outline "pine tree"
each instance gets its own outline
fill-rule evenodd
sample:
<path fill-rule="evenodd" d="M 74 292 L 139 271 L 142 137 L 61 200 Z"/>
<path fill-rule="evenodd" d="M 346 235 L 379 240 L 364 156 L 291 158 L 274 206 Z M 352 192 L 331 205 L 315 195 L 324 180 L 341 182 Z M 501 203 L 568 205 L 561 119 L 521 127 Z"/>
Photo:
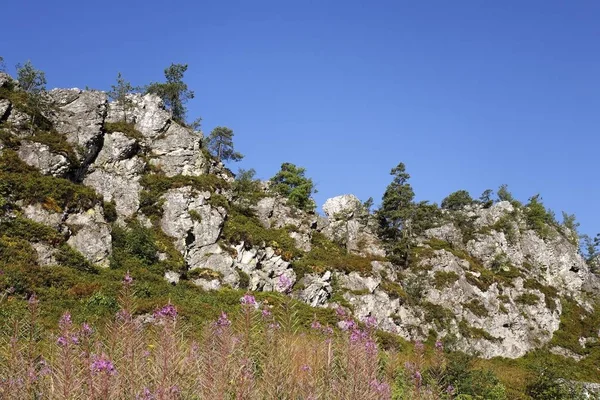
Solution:
<path fill-rule="evenodd" d="M 133 107 L 133 101 L 128 95 L 132 93 L 135 89 L 130 83 L 123 78 L 121 73 L 119 72 L 117 76 L 117 80 L 116 85 L 111 85 L 111 89 L 108 93 L 109 98 L 116 102 L 122 109 L 123 113 L 123 120 L 127 123 L 127 114 Z"/>
<path fill-rule="evenodd" d="M 232 130 L 226 127 L 220 127 L 220 126 L 213 129 L 210 134 L 206 139 L 209 151 L 220 161 L 239 161 L 243 158 L 242 154 L 234 151 L 233 138 L 234 134 Z"/>
<path fill-rule="evenodd" d="M 31 62 L 27 61 L 24 65 L 17 64 L 17 78 L 21 89 L 27 93 L 27 103 L 28 111 L 31 116 L 30 123 L 30 132 L 33 132 L 36 123 L 46 118 L 42 115 L 48 109 L 48 103 L 45 98 L 46 92 L 46 83 L 45 72 L 35 69 Z"/>
<path fill-rule="evenodd" d="M 166 83 L 153 83 L 147 86 L 147 93 L 153 93 L 161 97 L 167 108 L 171 110 L 174 120 L 181 123 L 185 123 L 187 110 L 185 104 L 188 100 L 194 98 L 194 92 L 188 89 L 187 83 L 183 82 L 183 77 L 188 68 L 188 64 L 176 64 L 172 63 L 164 72 L 166 80 Z"/>
<path fill-rule="evenodd" d="M 291 163 L 283 163 L 279 172 L 270 179 L 271 184 L 270 191 L 280 194 L 288 198 L 289 203 L 303 210 L 311 212 L 315 209 L 316 205 L 314 201 L 311 197 L 313 193 L 316 193 L 312 179 L 305 177 L 305 168 L 299 167 Z"/>

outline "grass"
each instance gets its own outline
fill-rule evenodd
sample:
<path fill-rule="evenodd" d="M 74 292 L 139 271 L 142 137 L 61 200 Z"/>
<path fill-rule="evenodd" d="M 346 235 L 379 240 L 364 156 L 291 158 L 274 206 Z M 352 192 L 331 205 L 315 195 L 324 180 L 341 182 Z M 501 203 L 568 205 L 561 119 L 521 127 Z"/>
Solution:
<path fill-rule="evenodd" d="M 458 274 L 452 271 L 436 271 L 434 277 L 434 287 L 439 290 L 450 286 L 456 282 L 459 278 Z"/>
<path fill-rule="evenodd" d="M 120 132 L 124 134 L 129 138 L 140 142 L 144 140 L 143 134 L 136 129 L 134 123 L 130 123 L 123 121 L 116 122 L 105 122 L 103 128 L 106 133 Z"/>

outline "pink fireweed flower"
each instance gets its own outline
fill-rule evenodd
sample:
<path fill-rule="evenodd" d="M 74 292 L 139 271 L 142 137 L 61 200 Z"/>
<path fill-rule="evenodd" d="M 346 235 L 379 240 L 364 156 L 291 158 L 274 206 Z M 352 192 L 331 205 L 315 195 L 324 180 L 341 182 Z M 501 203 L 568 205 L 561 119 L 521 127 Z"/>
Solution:
<path fill-rule="evenodd" d="M 370 386 L 380 395 L 385 397 L 389 396 L 390 390 L 390 388 L 388 384 L 384 382 L 375 379 L 370 382 Z"/>
<path fill-rule="evenodd" d="M 272 330 L 278 330 L 280 327 L 278 323 L 272 323 L 268 325 L 268 328 Z"/>
<path fill-rule="evenodd" d="M 322 326 L 321 326 L 320 322 L 315 320 L 311 325 L 311 328 L 317 330 L 321 330 Z"/>
<path fill-rule="evenodd" d="M 311 369 L 311 367 L 310 366 L 305 364 L 306 365 L 302 365 L 301 368 L 301 370 L 305 372 L 309 372 Z"/>
<path fill-rule="evenodd" d="M 91 327 L 88 323 L 84 323 L 82 324 L 81 333 L 84 334 L 82 335 L 87 337 L 89 336 L 93 333 L 93 329 Z"/>
<path fill-rule="evenodd" d="M 169 303 L 161 308 L 161 309 L 156 310 L 154 313 L 155 318 L 164 319 L 174 319 L 176 318 L 178 314 L 177 310 L 175 306 Z"/>
<path fill-rule="evenodd" d="M 215 327 L 216 326 L 220 328 L 227 327 L 231 325 L 231 321 L 229 320 L 227 315 L 225 312 L 221 312 L 221 314 L 215 323 Z"/>
<path fill-rule="evenodd" d="M 35 293 L 31 295 L 28 300 L 28 304 L 31 306 L 34 306 L 38 304 L 39 302 L 38 298 L 36 297 Z"/>
<path fill-rule="evenodd" d="M 115 318 L 119 321 L 121 322 L 130 321 L 132 317 L 132 316 L 128 311 L 124 310 L 120 310 L 115 314 Z"/>
<path fill-rule="evenodd" d="M 94 356 L 93 359 L 94 360 L 91 365 L 92 373 L 97 374 L 104 373 L 108 375 L 115 375 L 117 372 L 113 364 L 107 357 L 104 353 L 100 356 Z"/>
<path fill-rule="evenodd" d="M 339 328 L 345 331 L 354 329 L 355 327 L 356 326 L 354 321 L 349 319 L 338 322 L 338 326 L 341 327 Z"/>
<path fill-rule="evenodd" d="M 377 326 L 377 319 L 373 316 L 369 316 L 365 318 L 365 323 L 368 328 L 373 328 Z"/>
<path fill-rule="evenodd" d="M 438 351 L 443 351 L 444 349 L 443 344 L 440 340 L 436 341 L 435 345 L 435 349 Z"/>
<path fill-rule="evenodd" d="M 415 351 L 420 353 L 424 351 L 424 346 L 422 342 L 420 341 L 416 341 L 415 344 Z"/>
<path fill-rule="evenodd" d="M 281 276 L 280 274 L 278 281 L 278 285 L 279 289 L 283 292 L 287 292 L 291 289 L 292 285 L 292 281 L 291 280 L 287 275 L 283 274 Z"/>
<path fill-rule="evenodd" d="M 446 393 L 450 395 L 453 395 L 455 391 L 455 389 L 453 385 L 449 385 L 446 389 Z"/>
<path fill-rule="evenodd" d="M 155 400 L 155 396 L 154 395 L 150 390 L 149 388 L 145 387 L 142 392 L 143 393 L 139 394 L 136 396 L 136 400 Z"/>
<path fill-rule="evenodd" d="M 66 346 L 68 344 L 68 340 L 65 337 L 61 336 L 57 339 L 57 344 L 62 347 Z"/>
<path fill-rule="evenodd" d="M 336 314 L 338 317 L 339 318 L 344 318 L 346 317 L 346 313 L 344 309 L 340 307 L 337 307 L 336 310 Z"/>
<path fill-rule="evenodd" d="M 79 338 L 77 336 L 73 335 L 72 335 L 70 339 L 72 344 L 78 345 L 79 343 Z"/>
<path fill-rule="evenodd" d="M 245 294 L 241 299 L 240 297 L 240 302 L 242 305 L 253 306 L 257 307 L 257 303 L 256 300 L 254 296 L 250 294 Z"/>
<path fill-rule="evenodd" d="M 69 312 L 65 312 L 62 316 L 59 321 L 59 327 L 62 329 L 67 329 L 71 327 L 72 325 L 72 320 L 71 315 Z"/>
<path fill-rule="evenodd" d="M 132 285 L 133 279 L 130 274 L 128 270 L 127 272 L 123 279 L 123 285 L 128 286 Z"/>
<path fill-rule="evenodd" d="M 265 307 L 262 311 L 262 317 L 265 319 L 267 319 L 272 316 L 272 314 L 270 310 L 266 308 Z"/>

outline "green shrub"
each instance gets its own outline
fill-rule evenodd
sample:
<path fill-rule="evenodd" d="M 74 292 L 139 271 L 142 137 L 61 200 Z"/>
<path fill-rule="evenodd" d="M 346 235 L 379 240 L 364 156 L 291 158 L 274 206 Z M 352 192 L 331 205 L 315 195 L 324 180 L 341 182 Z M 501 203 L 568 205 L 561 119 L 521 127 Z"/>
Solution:
<path fill-rule="evenodd" d="M 460 278 L 454 271 L 437 271 L 434 276 L 434 287 L 439 290 L 441 290 L 446 287 L 450 286 Z"/>
<path fill-rule="evenodd" d="M 527 203 L 524 209 L 525 217 L 528 227 L 536 232 L 541 237 L 545 239 L 550 237 L 554 232 L 549 226 L 556 226 L 557 222 L 553 213 L 547 210 L 544 206 L 539 195 L 535 195 L 529 199 L 529 203 Z"/>
<path fill-rule="evenodd" d="M 385 279 L 380 284 L 379 288 L 385 292 L 389 295 L 390 299 L 394 299 L 398 298 L 405 302 L 407 297 L 407 293 L 401 285 L 395 282 Z"/>
<path fill-rule="evenodd" d="M 584 337 L 596 337 L 598 329 L 600 325 L 600 308 L 597 304 L 592 314 L 588 312 L 580 306 L 573 300 L 569 298 L 562 298 L 562 310 L 559 329 L 555 331 L 551 343 L 558 346 L 566 348 L 576 353 L 585 355 L 590 352 L 590 348 L 583 348 L 579 342 L 579 338 Z"/>
<path fill-rule="evenodd" d="M 134 123 L 130 123 L 123 121 L 119 121 L 117 122 L 105 122 L 104 127 L 105 132 L 108 133 L 120 132 L 124 134 L 131 139 L 135 140 L 139 142 L 143 141 L 144 137 L 142 133 L 137 130 Z"/>
<path fill-rule="evenodd" d="M 114 203 L 114 200 L 109 202 L 105 201 L 103 202 L 103 206 L 104 216 L 106 221 L 111 223 L 116 221 L 118 219 L 118 215 L 115 202 Z"/>
<path fill-rule="evenodd" d="M 97 269 L 79 252 L 66 244 L 60 246 L 58 251 L 55 256 L 57 262 L 61 265 L 80 271 L 92 273 L 97 273 Z"/>
<path fill-rule="evenodd" d="M 290 261 L 302 253 L 296 248 L 294 239 L 291 238 L 285 229 L 279 229 L 265 228 L 256 217 L 242 214 L 238 209 L 232 209 L 228 215 L 223 228 L 222 239 L 231 244 L 237 244 L 242 242 L 249 247 L 265 245 L 274 248 L 284 259 Z"/>
<path fill-rule="evenodd" d="M 544 294 L 544 299 L 547 307 L 554 312 L 557 308 L 556 299 L 558 299 L 558 291 L 554 287 L 543 285 L 538 281 L 534 279 L 528 279 L 524 281 L 523 286 L 526 289 L 532 289 L 540 291 Z"/>
<path fill-rule="evenodd" d="M 20 217 L 16 217 L 16 218 L 4 220 L 0 219 L 0 231 L 5 235 L 19 238 L 34 242 L 42 241 L 54 245 L 60 244 L 64 241 L 64 237 L 59 232 L 53 228 L 26 218 Z"/>
<path fill-rule="evenodd" d="M 86 210 L 99 203 L 101 199 L 94 190 L 83 185 L 77 184 L 65 179 L 42 175 L 38 171 L 21 161 L 16 153 L 11 150 L 4 150 L 0 156 L 0 195 L 17 200 L 21 200 L 29 204 L 41 203 L 46 208 L 52 211 L 59 212 L 65 209 L 76 210 Z"/>
<path fill-rule="evenodd" d="M 469 205 L 474 204 L 474 201 L 470 195 L 467 190 L 460 190 L 450 194 L 445 198 L 444 198 L 441 204 L 441 208 L 451 210 L 459 210 Z"/>
<path fill-rule="evenodd" d="M 540 300 L 539 296 L 533 293 L 524 293 L 516 298 L 514 302 L 525 305 L 536 305 L 539 301 Z"/>
<path fill-rule="evenodd" d="M 480 300 L 474 299 L 467 303 L 464 303 L 463 306 L 469 310 L 475 315 L 479 317 L 486 317 L 489 315 L 488 311 L 483 304 L 479 301 Z"/>
<path fill-rule="evenodd" d="M 371 262 L 379 259 L 374 257 L 364 257 L 349 253 L 346 249 L 328 239 L 322 233 L 316 232 L 312 234 L 311 243 L 311 251 L 305 254 L 298 260 L 293 262 L 293 266 L 295 270 L 306 271 L 321 273 L 328 269 L 332 269 L 347 272 L 358 272 L 362 274 L 369 274 L 372 270 Z"/>

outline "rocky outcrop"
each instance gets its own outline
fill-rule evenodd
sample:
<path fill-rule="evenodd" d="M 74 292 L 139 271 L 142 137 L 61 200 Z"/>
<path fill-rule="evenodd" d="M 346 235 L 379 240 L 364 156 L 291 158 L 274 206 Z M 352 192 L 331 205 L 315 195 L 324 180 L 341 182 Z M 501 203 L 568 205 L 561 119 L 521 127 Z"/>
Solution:
<path fill-rule="evenodd" d="M 0 142 L 0 153 L 9 147 L 27 164 L 45 175 L 65 178 L 94 189 L 101 199 L 75 209 L 60 210 L 30 202 L 16 202 L 13 213 L 54 228 L 64 237 L 64 241 L 98 266 L 107 266 L 111 255 L 113 226 L 127 227 L 131 221 L 140 221 L 144 227 L 171 240 L 179 263 L 167 266 L 164 279 L 175 286 L 185 279 L 208 291 L 227 286 L 257 291 L 280 291 L 315 307 L 345 307 L 358 319 L 375 316 L 379 327 L 409 340 L 424 339 L 434 334 L 453 343 L 456 349 L 486 357 L 519 357 L 531 350 L 548 345 L 559 327 L 563 310 L 561 299 L 569 299 L 587 311 L 593 309 L 593 296 L 600 291 L 600 280 L 588 267 L 573 244 L 573 234 L 550 224 L 544 235 L 529 228 L 521 207 L 503 201 L 489 207 L 473 205 L 457 211 L 443 210 L 437 225 L 416 238 L 409 266 L 398 266 L 383 260 L 387 254 L 377 236 L 374 218 L 354 195 L 343 195 L 327 200 L 323 207 L 325 217 L 295 209 L 283 198 L 267 193 L 251 208 L 262 227 L 288 233 L 301 253 L 317 249 L 318 238 L 349 264 L 336 264 L 336 268 L 312 261 L 300 266 L 296 252 L 283 252 L 276 243 L 225 243 L 223 230 L 234 211 L 230 189 L 191 184 L 188 177 L 212 174 L 230 183 L 234 176 L 220 163 L 206 156 L 202 148 L 202 134 L 175 122 L 158 97 L 151 95 L 130 95 L 131 106 L 124 110 L 118 103 L 109 103 L 104 92 L 57 88 L 48 94 L 55 107 L 48 115 L 60 140 L 71 145 L 74 155 L 48 143 L 37 142 L 28 128 L 31 118 L 7 99 L 0 99 L 0 121 L 8 134 L 19 140 Z M 57 248 L 41 241 L 32 243 L 40 265 L 56 265 Z M 107 223 L 101 201 L 115 203 L 117 218 L 114 225 Z M 572 359 L 584 356 L 554 344 L 549 350 Z M 153 173 L 161 180 L 156 188 L 143 187 Z M 0 88 L 12 82 L 7 75 L 0 73 Z M 156 200 L 151 213 L 143 207 L 148 198 Z M 583 345 L 595 343 L 598 337 L 580 338 Z M 170 256 L 166 252 L 156 255 L 163 262 Z"/>
<path fill-rule="evenodd" d="M 332 240 L 345 246 L 349 252 L 362 255 L 381 256 L 385 256 L 385 252 L 380 242 L 374 232 L 372 219 L 367 210 L 365 210 L 359 199 L 352 195 L 341 195 L 327 200 L 323 206 L 323 210 L 327 217 L 327 225 L 322 232 Z"/>

